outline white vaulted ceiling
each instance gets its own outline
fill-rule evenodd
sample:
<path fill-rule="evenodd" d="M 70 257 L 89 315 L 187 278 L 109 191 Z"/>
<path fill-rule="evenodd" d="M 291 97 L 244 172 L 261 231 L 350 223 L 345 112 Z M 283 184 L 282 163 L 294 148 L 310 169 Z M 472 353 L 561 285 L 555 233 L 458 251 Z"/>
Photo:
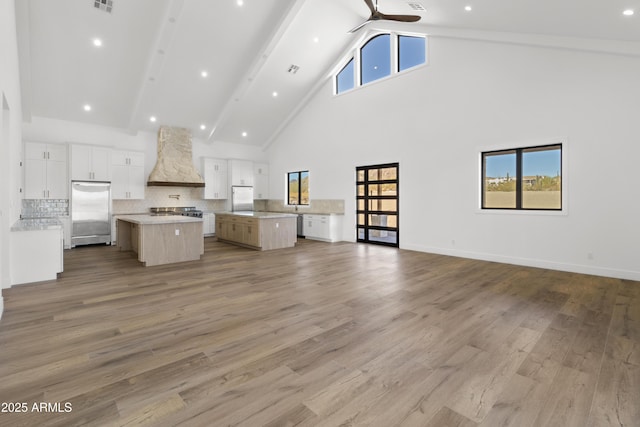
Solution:
<path fill-rule="evenodd" d="M 368 17 L 369 11 L 363 0 L 243 0 L 241 7 L 236 0 L 114 0 L 112 13 L 95 9 L 93 0 L 16 0 L 24 117 L 27 122 L 33 116 L 89 123 L 136 131 L 156 131 L 159 125 L 190 127 L 195 137 L 266 146 L 307 99 L 328 77 L 344 55 L 368 30 L 385 26 L 384 20 L 373 24 L 352 35 L 348 31 Z M 571 40 L 572 44 L 604 46 L 637 55 L 640 41 L 640 0 L 521 0 L 517 2 L 498 0 L 379 0 L 379 8 L 383 13 L 419 14 L 423 19 L 419 23 L 391 24 L 389 28 L 439 35 L 472 37 L 479 32 L 509 34 L 515 38 L 529 36 Z M 413 11 L 407 3 L 421 3 L 425 11 Z M 622 11 L 635 8 L 635 16 L 623 16 Z M 287 72 L 291 64 L 299 67 L 297 74 Z M 102 47 L 92 45 L 95 38 L 102 39 Z M 92 111 L 83 110 L 88 103 Z"/>

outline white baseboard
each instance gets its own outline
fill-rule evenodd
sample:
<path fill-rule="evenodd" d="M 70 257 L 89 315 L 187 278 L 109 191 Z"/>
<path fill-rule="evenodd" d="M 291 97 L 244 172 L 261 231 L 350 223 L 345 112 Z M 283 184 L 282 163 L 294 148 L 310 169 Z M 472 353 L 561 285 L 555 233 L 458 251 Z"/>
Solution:
<path fill-rule="evenodd" d="M 546 260 L 532 259 L 499 255 L 476 252 L 455 250 L 417 245 L 401 245 L 402 249 L 412 250 L 430 253 L 495 262 L 555 270 L 584 274 L 631 280 L 640 281 L 640 271 L 618 269 L 614 269 L 606 267 L 565 263 Z"/>

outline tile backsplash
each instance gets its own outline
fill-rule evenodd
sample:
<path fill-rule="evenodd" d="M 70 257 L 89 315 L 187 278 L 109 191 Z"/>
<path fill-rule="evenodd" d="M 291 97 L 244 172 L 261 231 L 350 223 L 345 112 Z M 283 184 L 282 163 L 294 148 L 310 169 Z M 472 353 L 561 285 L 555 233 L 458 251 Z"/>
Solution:
<path fill-rule="evenodd" d="M 112 200 L 112 214 L 125 214 L 148 213 L 151 207 L 176 207 L 193 206 L 200 210 L 207 212 L 215 212 L 224 211 L 228 209 L 226 200 L 203 200 L 204 188 L 176 187 L 145 187 L 145 199 L 129 200 Z M 344 200 L 316 199 L 311 201 L 310 205 L 301 207 L 296 211 L 294 207 L 286 205 L 282 200 L 271 199 L 267 200 L 255 200 L 254 209 L 258 211 L 313 213 L 322 213 L 327 214 L 331 213 L 344 214 Z M 69 199 L 22 199 L 22 218 L 35 218 L 69 216 Z"/>
<path fill-rule="evenodd" d="M 190 187 L 145 187 L 145 199 L 131 200 L 113 200 L 112 205 L 113 214 L 125 214 L 148 213 L 151 207 L 180 207 L 193 206 L 202 211 L 222 211 L 226 210 L 226 200 L 204 200 L 204 188 Z"/>
<path fill-rule="evenodd" d="M 338 199 L 311 199 L 309 206 L 301 206 L 296 210 L 295 206 L 285 205 L 284 200 L 270 199 L 259 204 L 254 202 L 254 209 L 259 210 L 275 212 L 284 212 L 314 214 L 344 214 L 345 208 L 344 200 Z"/>
<path fill-rule="evenodd" d="M 69 216 L 69 199 L 23 199 L 22 201 L 21 218 L 39 218 L 50 217 Z"/>

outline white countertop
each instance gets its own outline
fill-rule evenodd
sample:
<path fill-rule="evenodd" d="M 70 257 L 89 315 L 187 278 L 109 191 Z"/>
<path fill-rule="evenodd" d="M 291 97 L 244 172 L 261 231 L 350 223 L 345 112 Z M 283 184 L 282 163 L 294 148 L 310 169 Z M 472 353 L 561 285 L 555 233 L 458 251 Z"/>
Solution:
<path fill-rule="evenodd" d="M 48 230 L 63 229 L 63 224 L 59 219 L 55 218 L 29 218 L 27 219 L 20 219 L 11 227 L 11 231 L 25 231 L 44 230 Z"/>
<path fill-rule="evenodd" d="M 141 214 L 137 215 L 116 215 L 116 219 L 143 225 L 166 224 L 188 223 L 193 222 L 203 222 L 202 218 L 184 216 L 174 215 L 163 215 L 155 216 L 147 214 Z"/>
<path fill-rule="evenodd" d="M 276 212 L 269 212 L 247 211 L 237 211 L 235 212 L 219 212 L 216 214 L 223 215 L 230 215 L 246 217 L 261 218 L 297 218 L 297 214 L 282 213 Z"/>

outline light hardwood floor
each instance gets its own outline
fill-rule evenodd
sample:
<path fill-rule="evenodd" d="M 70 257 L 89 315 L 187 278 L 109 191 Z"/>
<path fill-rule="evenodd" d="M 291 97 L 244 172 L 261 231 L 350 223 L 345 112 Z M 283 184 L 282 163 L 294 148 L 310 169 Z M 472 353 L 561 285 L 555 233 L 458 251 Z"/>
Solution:
<path fill-rule="evenodd" d="M 59 280 L 5 289 L 5 313 L 0 325 L 0 400 L 7 411 L 9 403 L 28 403 L 27 413 L 0 413 L 0 426 L 150 425 L 223 426 L 330 426 L 353 425 L 390 426 L 640 426 L 640 283 L 427 254 L 366 245 L 300 241 L 296 248 L 262 252 L 236 247 L 207 238 L 202 261 L 143 268 L 131 254 L 118 252 L 115 247 L 81 247 L 65 252 L 65 271 Z M 32 404 L 41 402 L 70 404 L 70 412 L 35 412 Z"/>

